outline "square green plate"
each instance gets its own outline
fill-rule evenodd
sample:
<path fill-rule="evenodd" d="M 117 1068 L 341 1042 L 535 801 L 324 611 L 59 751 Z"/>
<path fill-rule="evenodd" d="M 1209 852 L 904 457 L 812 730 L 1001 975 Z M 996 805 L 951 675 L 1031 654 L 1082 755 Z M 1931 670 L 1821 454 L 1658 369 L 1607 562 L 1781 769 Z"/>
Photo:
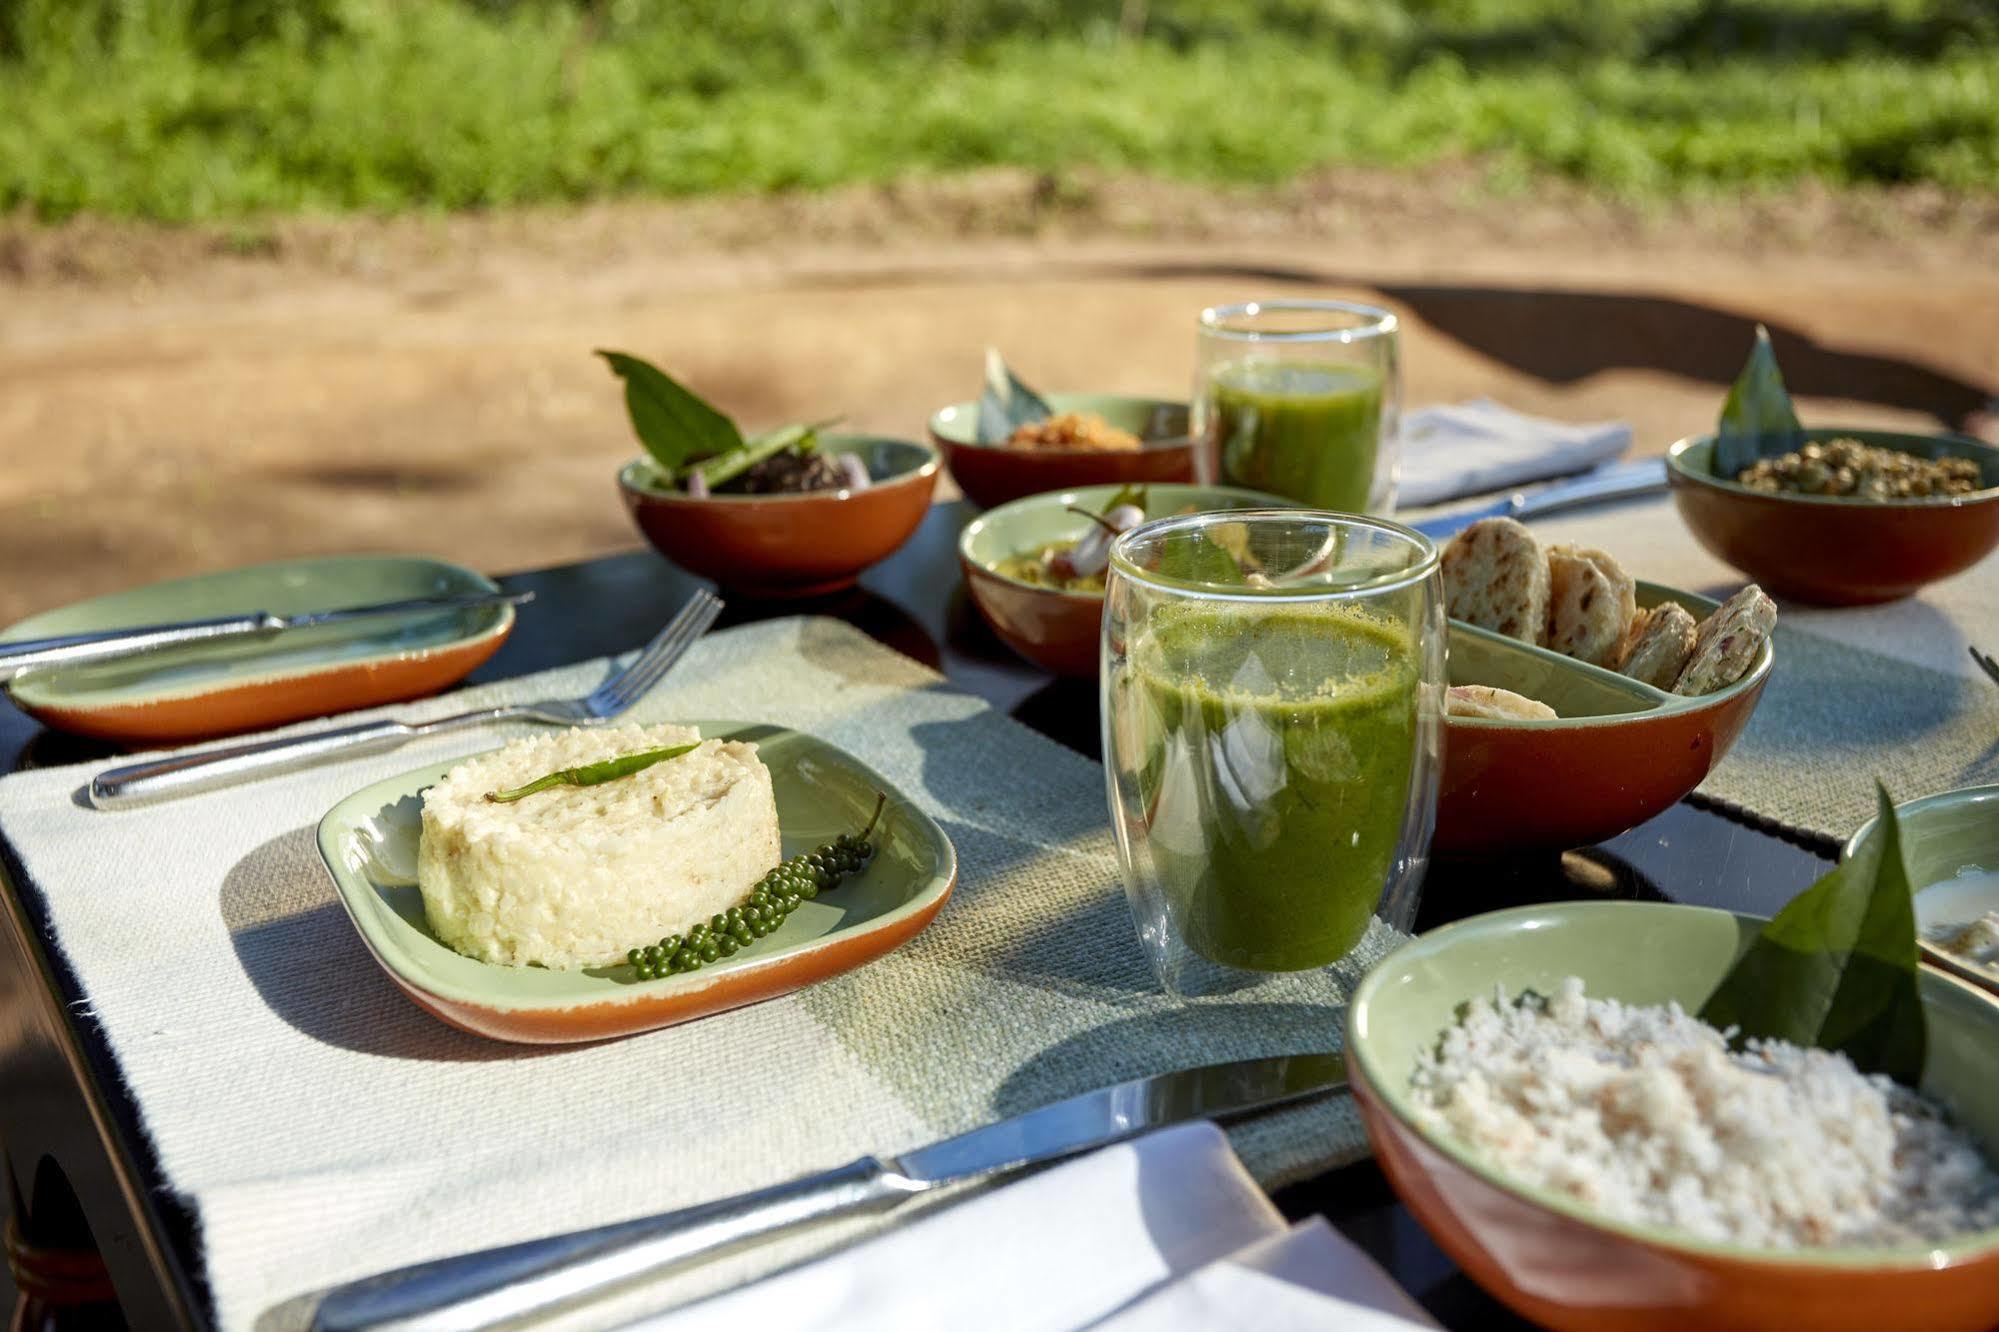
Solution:
<path fill-rule="evenodd" d="M 318 825 L 318 845 L 344 905 L 372 956 L 411 999 L 446 1023 L 495 1039 L 527 1043 L 583 1042 L 652 1030 L 781 995 L 881 957 L 922 930 L 939 911 L 956 883 L 956 854 L 943 830 L 892 784 L 846 752 L 813 736 L 774 725 L 710 720 L 688 722 L 704 737 L 754 741 L 772 775 L 784 856 L 803 852 L 865 824 L 881 791 L 889 801 L 874 839 L 879 851 L 866 869 L 828 893 L 798 906 L 780 929 L 728 958 L 686 974 L 640 983 L 629 966 L 564 971 L 483 963 L 455 953 L 430 933 L 416 880 L 422 792 L 465 758 L 434 764 L 367 787 L 337 804 Z"/>

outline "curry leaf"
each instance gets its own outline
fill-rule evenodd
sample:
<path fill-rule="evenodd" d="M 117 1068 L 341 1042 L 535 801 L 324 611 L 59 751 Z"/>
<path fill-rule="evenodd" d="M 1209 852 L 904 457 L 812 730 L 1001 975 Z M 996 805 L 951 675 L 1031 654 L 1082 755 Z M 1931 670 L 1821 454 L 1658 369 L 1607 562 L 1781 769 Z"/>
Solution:
<path fill-rule="evenodd" d="M 1759 323 L 1751 354 L 1724 403 L 1713 454 L 1713 469 L 1716 475 L 1731 481 L 1761 457 L 1777 455 L 1795 448 L 1803 430 L 1783 381 L 1766 328 Z"/>
<path fill-rule="evenodd" d="M 1228 586 L 1243 585 L 1246 581 L 1244 570 L 1226 549 L 1200 530 L 1190 528 L 1168 535 L 1161 546 L 1156 572 L 1183 582 Z"/>
<path fill-rule="evenodd" d="M 1704 1005 L 1700 1017 L 1718 1027 L 1736 1026 L 1741 1036 L 1773 1039 L 1844 1052 L 1862 1072 L 1885 1074 L 1912 1086 L 1922 1074 L 1926 1044 L 1926 1026 L 1918 988 L 1919 957 L 1911 891 L 1902 853 L 1899 823 L 1885 788 L 1878 791 L 1879 814 L 1874 831 L 1853 856 L 1794 899 L 1768 923 Z"/>
<path fill-rule="evenodd" d="M 984 444 L 1004 444 L 1020 426 L 1045 420 L 1054 414 L 1048 403 L 1011 372 L 996 349 L 989 347 L 986 352 L 985 384 L 979 403 L 976 434 L 978 442 Z"/>
<path fill-rule="evenodd" d="M 740 429 L 730 418 L 650 363 L 620 352 L 599 350 L 614 372 L 624 380 L 627 410 L 639 440 L 671 479 L 677 479 L 689 462 L 742 448 L 744 442 Z"/>

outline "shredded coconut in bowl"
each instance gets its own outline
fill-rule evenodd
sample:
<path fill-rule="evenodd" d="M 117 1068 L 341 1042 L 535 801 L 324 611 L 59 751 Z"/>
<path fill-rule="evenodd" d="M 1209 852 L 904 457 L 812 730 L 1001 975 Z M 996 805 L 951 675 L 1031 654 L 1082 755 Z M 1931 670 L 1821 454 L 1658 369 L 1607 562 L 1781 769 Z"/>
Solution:
<path fill-rule="evenodd" d="M 1419 1124 L 1462 1142 L 1520 1183 L 1565 1194 L 1616 1221 L 1671 1228 L 1703 1240 L 1761 1248 L 1888 1247 L 1946 1240 L 1999 1224 L 1999 1180 L 1975 1143 L 1928 1100 L 1880 1075 L 1862 1075 L 1844 1054 L 1754 1040 L 1731 1052 L 1726 1034 L 1673 1006 L 1641 1007 L 1585 997 L 1583 983 L 1571 976 L 1548 998 L 1530 992 L 1511 1002 L 1503 991 L 1468 1004 L 1462 1020 L 1419 1058 L 1412 1086 Z"/>

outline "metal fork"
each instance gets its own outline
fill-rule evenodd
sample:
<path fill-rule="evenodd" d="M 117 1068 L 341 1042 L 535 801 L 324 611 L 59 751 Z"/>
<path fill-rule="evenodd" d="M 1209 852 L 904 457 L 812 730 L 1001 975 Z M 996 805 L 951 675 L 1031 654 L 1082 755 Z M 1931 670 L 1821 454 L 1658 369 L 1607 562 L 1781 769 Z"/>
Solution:
<path fill-rule="evenodd" d="M 300 736 L 234 745 L 108 769 L 90 782 L 90 802 L 99 809 L 120 809 L 212 789 L 337 758 L 392 750 L 416 737 L 506 721 L 523 720 L 556 725 L 591 726 L 613 720 L 637 702 L 713 624 L 724 603 L 705 588 L 697 593 L 628 666 L 582 698 L 528 702 L 476 710 L 425 722 L 373 721 Z"/>
<path fill-rule="evenodd" d="M 1973 661 L 1980 666 L 1982 670 L 1996 682 L 1999 682 L 1999 660 L 1991 654 L 1981 652 L 1975 645 L 1968 648 Z"/>

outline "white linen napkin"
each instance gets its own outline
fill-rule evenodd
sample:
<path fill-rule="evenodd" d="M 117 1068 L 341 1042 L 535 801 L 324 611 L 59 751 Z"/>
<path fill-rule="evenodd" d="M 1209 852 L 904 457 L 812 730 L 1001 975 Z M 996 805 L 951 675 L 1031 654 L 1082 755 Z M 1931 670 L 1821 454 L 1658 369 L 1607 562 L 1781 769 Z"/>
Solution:
<path fill-rule="evenodd" d="M 633 1325 L 651 1332 L 735 1332 L 744 1327 L 792 1332 L 865 1327 L 874 1332 L 1003 1326 L 1023 1332 L 1102 1328 L 1126 1332 L 1176 1332 L 1217 1327 L 1407 1329 L 1437 1326 L 1368 1256 L 1318 1219 L 1290 1229 L 1212 1124 L 1197 1121 L 1116 1145 L 927 1214 L 856 1246 L 698 1304 Z"/>
<path fill-rule="evenodd" d="M 1621 455 L 1633 441 L 1631 427 L 1623 422 L 1565 423 L 1524 415 L 1486 398 L 1419 409 L 1403 416 L 1398 507 L 1415 508 L 1581 471 Z"/>

